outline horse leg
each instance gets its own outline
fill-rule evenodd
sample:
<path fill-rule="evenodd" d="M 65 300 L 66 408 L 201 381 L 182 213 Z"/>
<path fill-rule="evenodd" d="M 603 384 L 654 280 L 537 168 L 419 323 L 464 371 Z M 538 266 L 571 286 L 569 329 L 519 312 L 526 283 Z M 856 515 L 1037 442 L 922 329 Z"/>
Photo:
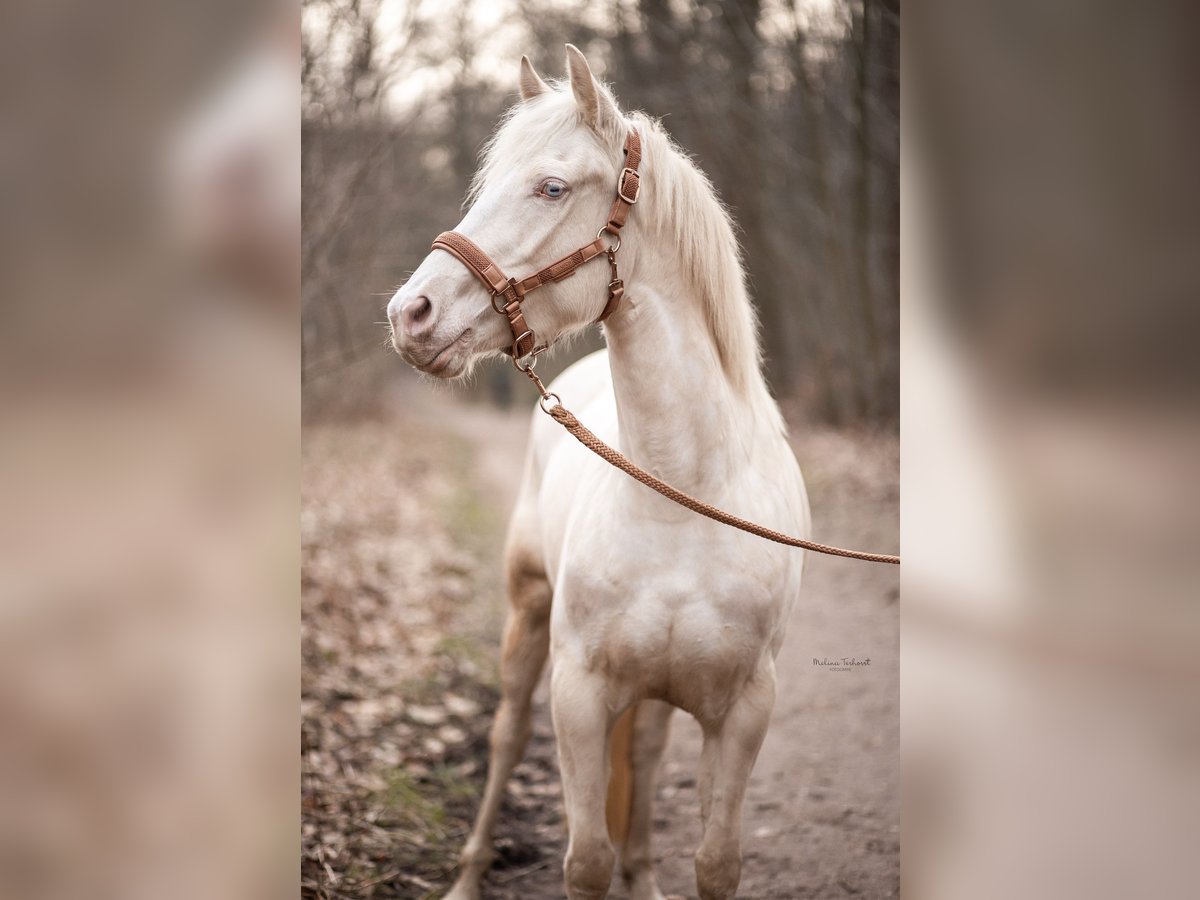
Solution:
<path fill-rule="evenodd" d="M 603 900 L 608 893 L 616 856 L 609 837 L 606 815 L 608 772 L 608 736 L 615 717 L 608 711 L 604 679 L 570 660 L 556 658 L 552 678 L 552 705 L 569 836 L 568 848 L 564 862 L 564 878 L 568 900 Z"/>
<path fill-rule="evenodd" d="M 480 878 L 492 862 L 492 832 L 511 771 L 521 758 L 531 731 L 531 698 L 540 676 L 548 653 L 551 588 L 539 568 L 521 564 L 519 555 L 511 554 L 508 566 L 508 585 L 510 608 L 505 627 L 500 665 L 501 699 L 490 734 L 490 752 L 486 784 L 479 812 L 470 836 L 460 856 L 461 874 L 444 900 L 480 900 Z"/>
<path fill-rule="evenodd" d="M 669 735 L 670 718 L 675 708 L 666 703 L 654 699 L 640 702 L 635 709 L 633 740 L 631 751 L 632 793 L 628 833 L 621 852 L 622 873 L 630 891 L 630 900 L 665 900 L 654 878 L 651 838 L 656 776 L 659 763 Z"/>
<path fill-rule="evenodd" d="M 775 694 L 775 679 L 773 665 L 768 664 L 753 676 L 721 722 L 705 724 L 700 781 L 703 837 L 694 861 L 700 900 L 727 900 L 735 895 L 741 874 L 741 810 L 749 777 L 768 727 Z"/>

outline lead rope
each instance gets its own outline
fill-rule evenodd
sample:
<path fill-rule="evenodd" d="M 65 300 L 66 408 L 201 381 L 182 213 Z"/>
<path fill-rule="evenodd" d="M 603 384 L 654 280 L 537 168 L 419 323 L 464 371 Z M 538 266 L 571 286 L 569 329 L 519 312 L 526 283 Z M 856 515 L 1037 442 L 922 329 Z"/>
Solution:
<path fill-rule="evenodd" d="M 777 543 L 825 554 L 866 561 L 898 565 L 901 558 L 897 555 L 881 554 L 845 549 L 797 538 L 753 523 L 692 497 L 650 474 L 601 440 L 564 407 L 558 395 L 548 391 L 533 369 L 536 357 L 524 367 L 515 359 L 516 367 L 533 381 L 541 396 L 539 403 L 542 410 L 561 425 L 584 446 L 605 461 L 678 505 L 718 522 Z M 554 403 L 548 407 L 546 402 L 552 399 Z"/>

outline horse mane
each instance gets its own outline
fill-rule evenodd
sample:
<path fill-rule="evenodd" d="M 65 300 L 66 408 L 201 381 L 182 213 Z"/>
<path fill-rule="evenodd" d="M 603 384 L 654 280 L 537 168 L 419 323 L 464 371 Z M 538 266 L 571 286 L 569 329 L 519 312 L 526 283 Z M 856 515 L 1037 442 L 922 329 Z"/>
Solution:
<path fill-rule="evenodd" d="M 736 389 L 748 391 L 763 383 L 758 318 L 748 292 L 740 247 L 732 218 L 709 179 L 667 133 L 659 121 L 639 112 L 628 116 L 641 135 L 644 157 L 644 200 L 637 211 L 645 216 L 650 230 L 677 246 L 683 272 L 701 305 L 723 369 Z"/>
<path fill-rule="evenodd" d="M 670 137 L 659 120 L 638 111 L 623 117 L 622 123 L 605 139 L 620 148 L 627 128 L 637 128 L 643 146 L 643 192 L 635 217 L 641 226 L 678 250 L 681 267 L 692 293 L 699 301 L 721 365 L 732 386 L 782 431 L 784 422 L 762 375 L 762 354 L 757 313 L 750 299 L 735 224 L 708 177 Z M 580 125 L 569 83 L 552 81 L 552 91 L 529 102 L 518 103 L 508 111 L 482 151 L 481 164 L 472 181 L 465 204 L 472 203 L 504 159 L 521 158 Z M 616 108 L 620 108 L 606 86 L 601 86 Z"/>

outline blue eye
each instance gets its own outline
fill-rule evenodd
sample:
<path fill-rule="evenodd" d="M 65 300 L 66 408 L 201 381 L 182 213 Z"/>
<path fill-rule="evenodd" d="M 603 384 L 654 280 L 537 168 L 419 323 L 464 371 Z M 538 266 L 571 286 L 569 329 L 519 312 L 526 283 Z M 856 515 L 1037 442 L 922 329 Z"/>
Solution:
<path fill-rule="evenodd" d="M 553 199 L 558 199 L 562 197 L 567 193 L 568 189 L 566 184 L 556 179 L 547 179 L 542 185 L 539 191 L 540 195 Z"/>

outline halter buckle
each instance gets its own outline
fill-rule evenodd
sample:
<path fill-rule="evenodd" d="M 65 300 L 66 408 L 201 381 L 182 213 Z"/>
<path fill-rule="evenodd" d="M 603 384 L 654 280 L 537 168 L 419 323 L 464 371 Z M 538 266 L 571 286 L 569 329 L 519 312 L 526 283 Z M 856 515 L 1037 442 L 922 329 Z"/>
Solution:
<path fill-rule="evenodd" d="M 617 193 L 620 199 L 631 205 L 636 204 L 640 196 L 640 174 L 635 170 L 627 166 L 623 169 L 618 182 L 618 188 Z M 634 180 L 633 197 L 627 196 L 624 192 L 624 186 L 627 175 L 632 175 Z"/>
<path fill-rule="evenodd" d="M 511 277 L 499 290 L 493 289 L 490 295 L 490 302 L 494 311 L 502 315 L 508 315 L 506 308 L 511 304 L 512 300 L 507 299 L 507 291 L 511 288 L 519 303 L 520 298 L 516 292 L 517 281 Z M 497 300 L 503 299 L 502 305 L 497 305 Z"/>

